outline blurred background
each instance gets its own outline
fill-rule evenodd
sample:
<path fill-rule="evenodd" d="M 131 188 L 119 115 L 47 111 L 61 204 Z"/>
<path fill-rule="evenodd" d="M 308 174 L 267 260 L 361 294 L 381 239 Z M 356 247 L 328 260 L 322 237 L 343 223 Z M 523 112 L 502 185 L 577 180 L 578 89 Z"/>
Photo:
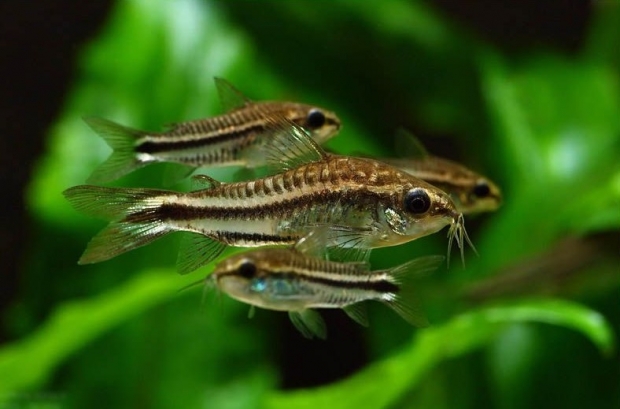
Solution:
<path fill-rule="evenodd" d="M 1 3 L 0 163 L 3 183 L 0 253 L 4 266 L 0 279 L 0 408 L 138 407 L 237 408 L 348 407 L 431 408 L 620 408 L 620 358 L 616 344 L 620 323 L 620 10 L 618 1 L 395 1 L 387 2 L 148 0 L 73 2 L 65 0 L 5 1 Z M 110 150 L 80 119 L 95 114 L 139 129 L 158 130 L 165 124 L 222 113 L 212 77 L 224 77 L 253 100 L 297 100 L 334 110 L 343 121 L 342 133 L 327 144 L 334 152 L 384 156 L 393 155 L 393 133 L 400 125 L 414 132 L 432 153 L 461 162 L 494 180 L 503 190 L 504 204 L 497 212 L 467 218 L 468 232 L 480 255 L 467 250 L 465 268 L 453 257 L 452 264 L 419 281 L 419 298 L 432 326 L 414 329 L 383 305 L 370 305 L 371 328 L 360 327 L 340 311 L 326 311 L 328 341 L 308 341 L 299 335 L 283 313 L 260 310 L 249 320 L 247 306 L 224 297 L 202 297 L 202 289 L 178 290 L 210 273 L 211 265 L 182 278 L 174 270 L 178 237 L 172 236 L 101 264 L 78 266 L 76 262 L 88 241 L 105 223 L 78 214 L 64 200 L 60 192 L 85 180 Z M 401 246 L 372 252 L 373 268 L 386 268 L 422 254 L 445 254 L 447 243 L 444 232 Z M 118 186 L 160 187 L 164 168 L 154 164 L 120 180 Z M 232 180 L 230 171 L 206 172 L 223 180 Z"/>

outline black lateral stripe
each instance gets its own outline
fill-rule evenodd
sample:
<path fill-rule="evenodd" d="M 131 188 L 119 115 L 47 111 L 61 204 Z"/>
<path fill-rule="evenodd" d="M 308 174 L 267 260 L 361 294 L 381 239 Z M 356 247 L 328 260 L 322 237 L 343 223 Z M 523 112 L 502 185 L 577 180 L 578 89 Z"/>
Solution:
<path fill-rule="evenodd" d="M 320 276 L 315 276 L 310 274 L 306 274 L 291 272 L 286 272 L 284 273 L 272 273 L 276 276 L 283 276 L 280 278 L 287 279 L 300 278 L 311 282 L 324 285 L 338 288 L 374 291 L 382 294 L 387 293 L 399 293 L 399 287 L 395 284 L 386 280 L 351 281 L 332 279 Z"/>
<path fill-rule="evenodd" d="M 181 141 L 165 141 L 167 142 L 148 141 L 141 144 L 136 147 L 136 152 L 149 154 L 161 152 L 172 151 L 202 147 L 214 144 L 230 141 L 236 139 L 240 139 L 264 132 L 266 128 L 264 124 L 258 124 L 239 130 L 237 129 L 217 135 L 207 137 L 201 136 L 196 137 L 196 139 Z"/>
<path fill-rule="evenodd" d="M 227 231 L 218 231 L 212 234 L 220 241 L 228 243 L 237 243 L 242 241 L 260 243 L 278 243 L 287 244 L 296 242 L 300 237 L 289 236 L 291 235 L 284 236 L 272 235 L 257 233 L 229 232 Z"/>
<path fill-rule="evenodd" d="M 292 213 L 302 211 L 306 207 L 317 205 L 326 206 L 337 201 L 347 203 L 354 203 L 361 206 L 368 202 L 360 192 L 351 191 L 345 192 L 333 192 L 315 193 L 278 202 L 254 207 L 196 207 L 179 204 L 163 204 L 159 208 L 139 210 L 134 213 L 127 215 L 123 222 L 139 222 L 144 221 L 146 216 L 151 221 L 155 212 L 159 220 L 175 221 L 182 220 L 215 219 L 221 220 L 232 219 L 254 220 L 271 217 L 282 217 Z M 368 194 L 374 195 L 376 194 L 368 192 Z"/>

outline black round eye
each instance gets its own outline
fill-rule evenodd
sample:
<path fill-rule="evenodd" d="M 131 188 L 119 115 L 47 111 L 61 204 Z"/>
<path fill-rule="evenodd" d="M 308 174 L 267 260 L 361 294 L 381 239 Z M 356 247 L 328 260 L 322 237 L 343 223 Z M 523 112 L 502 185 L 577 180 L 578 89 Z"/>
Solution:
<path fill-rule="evenodd" d="M 256 269 L 257 271 L 255 264 L 248 260 L 246 260 L 239 266 L 238 270 L 238 274 L 243 277 L 248 279 L 253 278 L 256 274 Z"/>
<path fill-rule="evenodd" d="M 318 128 L 324 125 L 326 120 L 325 115 L 320 110 L 316 109 L 311 109 L 313 110 L 310 110 L 307 116 L 306 121 L 308 127 L 313 129 Z"/>
<path fill-rule="evenodd" d="M 405 208 L 410 212 L 414 214 L 422 214 L 428 211 L 431 205 L 431 200 L 427 192 L 423 189 L 418 188 L 412 190 L 408 192 L 405 198 Z"/>
<path fill-rule="evenodd" d="M 478 197 L 482 198 L 488 196 L 490 193 L 490 189 L 489 185 L 485 182 L 480 182 L 474 187 L 473 191 L 473 194 Z"/>

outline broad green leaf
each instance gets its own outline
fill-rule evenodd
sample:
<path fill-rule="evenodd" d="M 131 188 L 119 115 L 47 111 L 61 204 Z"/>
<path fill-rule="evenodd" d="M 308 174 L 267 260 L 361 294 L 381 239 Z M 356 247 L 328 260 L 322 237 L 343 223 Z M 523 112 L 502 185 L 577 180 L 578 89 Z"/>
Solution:
<path fill-rule="evenodd" d="M 177 296 L 179 290 L 190 284 L 201 284 L 193 273 L 191 277 L 182 277 L 170 270 L 155 270 L 141 273 L 122 286 L 90 299 L 72 301 L 59 306 L 49 320 L 28 337 L 13 344 L 9 344 L 0 349 L 0 392 L 17 391 L 36 387 L 44 383 L 56 367 L 102 334 L 121 323 Z M 212 272 L 215 262 L 197 271 L 204 277 Z M 241 250 L 233 249 L 225 252 L 226 256 Z"/>
<path fill-rule="evenodd" d="M 264 407 L 273 409 L 284 408 L 310 408 L 327 407 L 338 409 L 367 407 L 382 408 L 395 404 L 402 395 L 416 386 L 425 374 L 442 361 L 465 354 L 493 340 L 504 324 L 518 322 L 542 323 L 561 326 L 581 332 L 586 336 L 605 354 L 611 354 L 615 342 L 610 326 L 600 314 L 577 304 L 559 300 L 536 300 L 522 302 L 512 305 L 488 307 L 461 315 L 443 325 L 420 331 L 410 344 L 398 353 L 388 358 L 370 365 L 357 374 L 341 382 L 323 387 L 298 391 L 273 393 L 266 398 Z"/>
<path fill-rule="evenodd" d="M 38 386 L 45 382 L 53 370 L 69 356 L 77 351 L 109 328 L 175 295 L 176 275 L 170 271 L 153 271 L 138 276 L 126 285 L 89 300 L 71 302 L 59 307 L 50 320 L 30 336 L 23 340 L 0 349 L 0 391 L 4 392 L 21 390 Z"/>

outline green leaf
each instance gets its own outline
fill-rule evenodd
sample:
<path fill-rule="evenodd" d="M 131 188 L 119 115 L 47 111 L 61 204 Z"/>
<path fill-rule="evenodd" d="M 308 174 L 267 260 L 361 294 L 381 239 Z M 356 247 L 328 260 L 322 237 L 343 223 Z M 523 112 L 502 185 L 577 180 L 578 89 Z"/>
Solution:
<path fill-rule="evenodd" d="M 60 306 L 49 320 L 33 334 L 23 340 L 0 349 L 0 392 L 16 391 L 38 386 L 46 381 L 52 371 L 69 356 L 82 348 L 111 327 L 154 306 L 174 296 L 179 277 L 171 271 L 151 271 L 138 276 L 125 285 L 106 293 L 88 300 L 68 302 Z"/>
<path fill-rule="evenodd" d="M 603 353 L 608 355 L 613 351 L 614 343 L 613 333 L 604 318 L 598 313 L 572 302 L 549 299 L 522 302 L 510 305 L 488 307 L 461 315 L 443 325 L 420 331 L 410 345 L 395 355 L 370 365 L 355 375 L 343 381 L 323 387 L 291 392 L 271 393 L 266 399 L 264 407 L 273 409 L 286 408 L 310 408 L 327 407 L 335 409 L 358 408 L 362 407 L 383 408 L 395 404 L 405 392 L 414 388 L 433 367 L 445 360 L 465 354 L 493 340 L 504 324 L 518 322 L 544 323 L 561 326 L 581 332 L 591 340 Z"/>
<path fill-rule="evenodd" d="M 7 345 L 0 350 L 0 392 L 12 392 L 35 387 L 44 383 L 56 367 L 72 355 L 115 326 L 177 296 L 179 291 L 189 285 L 198 284 L 195 273 L 188 277 L 182 277 L 170 270 L 153 270 L 144 272 L 120 287 L 90 299 L 67 302 L 58 307 L 49 320 L 28 337 L 16 343 Z M 210 275 L 216 263 L 212 263 L 208 266 L 199 270 L 203 277 Z M 220 259 L 239 251 L 242 249 L 230 249 Z"/>
<path fill-rule="evenodd" d="M 548 247 L 568 233 L 580 233 L 614 229 L 620 224 L 617 154 L 620 144 L 620 119 L 617 114 L 620 110 L 620 91 L 615 73 L 609 67 L 582 63 L 548 55 L 540 55 L 519 66 L 509 68 L 507 63 L 496 55 L 488 54 L 482 62 L 483 88 L 489 116 L 493 120 L 495 144 L 499 149 L 507 184 L 503 186 L 506 200 L 479 246 L 487 255 L 482 261 L 485 270 L 493 270 Z"/>

